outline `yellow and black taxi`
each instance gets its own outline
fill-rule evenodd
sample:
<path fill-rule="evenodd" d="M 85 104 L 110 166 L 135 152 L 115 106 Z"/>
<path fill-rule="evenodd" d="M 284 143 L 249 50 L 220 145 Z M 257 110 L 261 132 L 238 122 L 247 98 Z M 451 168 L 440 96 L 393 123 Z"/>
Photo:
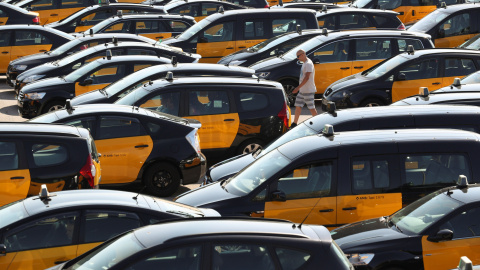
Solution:
<path fill-rule="evenodd" d="M 457 91 L 441 92 L 435 93 L 437 92 L 428 93 L 424 90 L 422 94 L 412 96 L 398 101 L 392 104 L 391 106 L 401 106 L 418 105 L 441 104 L 468 105 L 480 106 L 480 90 L 472 91 Z"/>
<path fill-rule="evenodd" d="M 297 23 L 303 29 L 318 29 L 318 24 L 315 15 L 315 11 L 303 9 L 246 9 L 244 10 L 235 10 L 220 12 L 209 16 L 186 30 L 181 34 L 175 37 L 163 41 L 164 44 L 182 48 L 185 52 L 195 52 L 203 56 L 200 62 L 212 63 L 216 63 L 223 57 L 232 53 L 252 46 L 263 41 L 282 34 L 296 30 Z"/>
<path fill-rule="evenodd" d="M 340 5 L 346 4 L 350 2 L 351 1 L 345 1 L 327 0 L 295 0 L 291 1 L 284 1 L 282 2 L 296 3 L 313 2 L 328 3 Z"/>
<path fill-rule="evenodd" d="M 432 193 L 416 201 L 390 216 L 385 216 L 346 225 L 331 232 L 333 238 L 346 254 L 356 269 L 410 269 L 443 270 L 456 269 L 460 257 L 465 256 L 471 259 L 474 264 L 480 264 L 480 261 L 476 247 L 480 245 L 480 185 L 469 185 L 467 176 L 460 175 L 456 186 L 445 188 Z"/>
<path fill-rule="evenodd" d="M 309 224 L 320 224 L 330 228 L 375 217 L 390 215 L 412 202 L 441 187 L 452 185 L 461 173 L 472 179 L 478 179 L 480 169 L 476 165 L 480 160 L 480 135 L 469 131 L 449 129 L 410 129 L 334 132 L 332 125 L 326 125 L 323 134 L 309 136 L 290 141 L 264 155 L 229 179 L 216 182 L 185 193 L 175 198 L 176 202 L 199 207 L 206 207 L 215 209 L 223 216 L 235 215 L 260 216 L 267 218 L 279 218 Z"/>
<path fill-rule="evenodd" d="M 410 27 L 408 31 L 424 32 L 431 35 L 436 48 L 450 48 L 457 47 L 476 35 L 480 33 L 480 28 L 477 21 L 480 14 L 480 6 L 475 4 L 460 4 L 462 5 L 445 6 L 434 11 Z"/>
<path fill-rule="evenodd" d="M 168 72 L 173 72 L 176 77 L 207 76 L 230 77 L 240 77 L 253 78 L 255 70 L 245 67 L 229 66 L 216 64 L 198 63 L 177 63 L 179 64 L 171 63 L 173 64 L 158 65 L 145 68 L 127 76 L 108 86 L 101 89 L 96 90 L 77 96 L 70 101 L 72 106 L 87 104 L 108 103 L 113 103 L 124 96 L 137 87 L 154 80 L 165 78 Z"/>
<path fill-rule="evenodd" d="M 369 9 L 345 8 L 338 9 L 335 9 L 317 12 L 317 19 L 320 28 L 325 28 L 329 30 L 354 29 L 368 28 L 383 29 L 392 29 L 405 30 L 405 26 L 397 16 L 397 12 L 387 10 Z"/>
<path fill-rule="evenodd" d="M 106 5 L 104 4 L 90 6 L 78 11 L 59 21 L 47 24 L 46 26 L 60 30 L 67 33 L 78 32 L 83 32 L 100 22 L 117 14 L 118 11 L 122 11 L 122 14 L 152 13 L 161 14 L 166 13 L 162 8 L 153 6 L 129 3 L 114 3 Z"/>
<path fill-rule="evenodd" d="M 40 21 L 38 13 L 29 11 L 25 9 L 7 3 L 1 2 L 0 5 L 0 25 L 26 24 L 39 24 Z"/>
<path fill-rule="evenodd" d="M 438 0 L 355 0 L 349 6 L 357 8 L 369 9 L 373 9 L 392 10 L 399 13 L 398 17 L 405 24 L 411 23 L 419 20 L 428 15 L 442 5 L 440 3 L 445 3 L 447 5 L 454 5 L 464 3 L 467 1 L 463 0 L 448 0 L 444 1 Z"/>
<path fill-rule="evenodd" d="M 91 62 L 64 76 L 47 78 L 30 83 L 21 89 L 17 98 L 18 111 L 20 115 L 25 118 L 31 118 L 50 111 L 59 109 L 64 107 L 66 100 L 74 97 L 97 89 L 101 89 L 141 69 L 156 65 L 170 63 L 170 59 L 154 56 L 136 55 L 110 56 L 111 52 L 107 51 L 105 57 Z"/>
<path fill-rule="evenodd" d="M 480 34 L 478 34 L 473 37 L 469 39 L 465 42 L 462 44 L 457 47 L 459 48 L 469 49 L 476 50 L 480 50 Z"/>
<path fill-rule="evenodd" d="M 37 80 L 46 78 L 66 75 L 76 70 L 82 66 L 95 60 L 106 56 L 106 51 L 110 50 L 113 56 L 124 55 L 148 55 L 169 58 L 175 56 L 178 62 L 185 62 L 187 63 L 196 62 L 202 57 L 197 54 L 186 53 L 174 48 L 157 44 L 152 44 L 141 42 L 120 42 L 116 40 L 113 42 L 94 46 L 83 50 L 55 61 L 34 67 L 21 73 L 16 79 L 15 88 L 16 94 L 26 84 Z"/>
<path fill-rule="evenodd" d="M 127 33 L 140 35 L 157 40 L 163 40 L 181 33 L 196 23 L 193 17 L 188 16 L 176 15 L 143 14 L 139 15 L 124 15 L 120 14 L 103 20 L 97 24 L 90 28 L 94 33 Z M 76 36 L 82 35 L 81 31 L 79 35 L 78 33 L 72 34 Z"/>
<path fill-rule="evenodd" d="M 434 91 L 432 91 L 432 93 L 453 92 L 464 92 L 479 91 L 480 93 L 480 71 L 477 71 L 466 76 L 461 79 L 459 78 L 455 78 L 450 86 L 446 86 Z"/>
<path fill-rule="evenodd" d="M 55 191 L 84 188 L 97 188 L 100 181 L 100 166 L 94 141 L 87 129 L 59 125 L 24 123 L 1 123 L 0 128 L 0 184 L 1 190 L 0 205 L 4 205 L 38 193 L 42 184 L 46 184 L 50 190 Z"/>
<path fill-rule="evenodd" d="M 255 69 L 259 78 L 277 81 L 283 84 L 292 105 L 294 100 L 291 93 L 298 84 L 299 77 L 302 64 L 298 61 L 296 53 L 300 48 L 306 52 L 308 58 L 312 60 L 315 70 L 315 85 L 317 89 L 316 95 L 324 93 L 328 86 L 336 81 L 351 75 L 365 70 L 386 59 L 403 52 L 411 45 L 416 49 L 434 48 L 428 34 L 391 30 L 366 30 L 344 31 L 329 31 L 325 30 L 325 34 L 317 36 L 301 44 L 284 54 L 277 57 L 267 58 L 252 65 L 249 67 Z"/>
<path fill-rule="evenodd" d="M 143 269 L 212 269 L 223 270 L 250 269 L 254 270 L 281 269 L 303 269 L 307 270 L 318 269 L 318 264 L 327 269 L 346 270 L 353 270 L 353 267 L 339 247 L 332 239 L 327 229 L 323 226 L 296 224 L 282 220 L 266 220 L 254 219 L 205 217 L 198 219 L 184 219 L 172 221 L 167 221 L 137 229 L 118 236 L 91 250 L 83 255 L 61 265 L 53 267 L 48 270 L 73 269 L 109 269 L 113 270 L 126 269 L 138 270 Z"/>
<path fill-rule="evenodd" d="M 335 102 L 337 108 L 387 105 L 418 93 L 420 87 L 427 87 L 432 91 L 442 87 L 451 85 L 456 77 L 461 77 L 480 70 L 480 51 L 476 51 L 461 49 L 432 49 L 416 51 L 410 48 L 407 52 L 386 60 L 363 72 L 352 75 L 337 81 L 330 85 L 324 94 L 322 104 L 324 106 L 329 102 Z"/>
<path fill-rule="evenodd" d="M 184 119 L 163 113 L 164 108 L 154 111 L 128 106 L 108 104 L 90 104 L 92 105 L 75 106 L 49 113 L 31 120 L 31 122 L 60 123 L 89 129 L 101 154 L 100 161 L 102 165 L 102 185 L 131 183 L 137 180 L 147 188 L 147 192 L 156 196 L 169 196 L 176 192 L 181 183 L 185 185 L 195 183 L 206 174 L 206 160 L 200 150 L 198 131 L 201 125 L 197 120 Z M 169 106 L 165 102 L 164 107 Z"/>
<path fill-rule="evenodd" d="M 480 133 L 479 115 L 480 109 L 474 106 L 456 106 L 438 105 L 418 106 L 411 108 L 400 108 L 396 106 L 370 107 L 353 108 L 348 110 L 336 110 L 331 103 L 328 109 L 328 113 L 323 113 L 311 118 L 307 121 L 303 122 L 271 143 L 266 147 L 257 152 L 246 155 L 241 155 L 219 163 L 212 166 L 208 169 L 204 180 L 203 185 L 217 181 L 226 180 L 261 157 L 283 144 L 301 137 L 322 133 L 325 124 L 332 124 L 337 132 L 364 130 L 372 130 L 394 128 L 447 128 L 467 130 Z M 480 98 L 480 93 L 476 96 Z"/>
<path fill-rule="evenodd" d="M 12 25 L 2 26 L 0 29 L 0 73 L 6 73 L 9 62 L 21 57 L 32 54 L 46 52 L 55 49 L 68 42 L 74 39 L 74 37 L 70 35 L 58 30 L 35 25 L 28 25 Z"/>
<path fill-rule="evenodd" d="M 16 77 L 23 72 L 36 66 L 55 61 L 82 50 L 101 44 L 112 42 L 114 36 L 117 41 L 135 41 L 155 44 L 157 41 L 141 36 L 129 34 L 123 34 L 117 33 L 115 34 L 107 34 L 85 35 L 72 40 L 53 50 L 26 56 L 10 61 L 6 74 L 7 78 L 6 80 L 7 84 L 13 87 L 15 86 Z"/>
<path fill-rule="evenodd" d="M 228 157 L 252 151 L 267 144 L 285 132 L 289 127 L 291 115 L 283 89 L 280 84 L 275 82 L 263 81 L 252 78 L 224 77 L 205 76 L 201 77 L 174 77 L 170 72 L 164 80 L 151 81 L 135 89 L 114 103 L 147 108 L 154 110 L 159 109 L 170 114 L 190 119 L 195 119 L 201 122 L 202 126 L 199 131 L 202 152 L 206 155 L 208 159 Z M 162 110 L 163 104 L 170 105 Z"/>
<path fill-rule="evenodd" d="M 100 2 L 96 0 L 23 0 L 15 4 L 15 6 L 31 11 L 38 13 L 40 18 L 40 24 L 43 25 L 63 19 L 80 10 L 89 6 L 98 4 Z M 114 2 L 115 0 L 111 1 Z"/>
<path fill-rule="evenodd" d="M 194 19 L 198 22 L 210 15 L 217 13 L 221 7 L 225 10 L 234 10 L 243 9 L 247 8 L 247 7 L 231 3 L 226 1 L 210 0 L 188 0 L 184 1 L 180 0 L 181 1 L 173 1 L 163 6 L 164 9 L 167 13 L 172 14 L 186 15 L 196 18 Z"/>
<path fill-rule="evenodd" d="M 33 197 L 18 201 L 0 208 L 0 214 L 2 218 L 0 222 L 0 269 L 15 269 L 38 270 L 53 266 L 74 258 L 80 255 L 114 236 L 136 228 L 162 221 L 173 219 L 200 218 L 207 216 L 220 216 L 217 212 L 211 209 L 201 209 L 170 202 L 150 196 L 127 192 L 108 190 L 86 190 L 64 191 L 50 193 L 45 188 L 43 193 Z"/>

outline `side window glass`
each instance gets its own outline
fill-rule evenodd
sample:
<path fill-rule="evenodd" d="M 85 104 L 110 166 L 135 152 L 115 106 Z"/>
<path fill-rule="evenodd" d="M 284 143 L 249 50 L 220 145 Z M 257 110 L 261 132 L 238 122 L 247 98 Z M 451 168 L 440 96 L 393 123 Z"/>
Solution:
<path fill-rule="evenodd" d="M 244 38 L 247 39 L 261 39 L 265 38 L 265 34 L 264 23 L 263 21 L 246 21 L 244 24 Z"/>
<path fill-rule="evenodd" d="M 91 117 L 93 118 L 87 118 L 77 119 L 65 122 L 64 124 L 67 125 L 71 125 L 76 127 L 80 127 L 88 129 L 91 134 L 93 133 L 95 126 L 95 118 Z"/>
<path fill-rule="evenodd" d="M 114 236 L 129 230 L 142 226 L 140 219 L 135 213 L 111 211 L 98 211 L 88 210 L 84 218 L 85 227 L 84 232 L 84 242 L 87 243 L 103 242 Z"/>
<path fill-rule="evenodd" d="M 65 246 L 73 244 L 73 238 L 78 217 L 78 213 L 64 213 L 33 221 L 19 227 L 8 233 L 5 238 L 5 244 L 9 252 L 46 248 L 52 247 Z"/>
<path fill-rule="evenodd" d="M 168 13 L 171 14 L 177 14 L 193 16 L 194 17 L 201 16 L 198 11 L 198 5 L 190 5 L 186 4 L 176 8 L 171 9 Z"/>
<path fill-rule="evenodd" d="M 330 195 L 332 179 L 332 170 L 333 164 L 329 162 L 300 167 L 285 175 L 278 180 L 278 190 L 282 191 L 286 194 L 287 200 L 308 198 L 323 197 Z"/>
<path fill-rule="evenodd" d="M 180 96 L 180 92 L 175 92 L 173 93 L 165 93 L 154 96 L 141 105 L 140 107 L 158 111 L 161 112 L 177 116 L 179 115 Z"/>
<path fill-rule="evenodd" d="M 83 65 L 83 64 L 87 64 L 101 58 L 105 57 L 106 53 L 107 52 L 104 51 L 97 53 L 90 56 L 83 61 L 83 63 L 78 63 L 72 67 L 73 70 L 77 69 Z M 111 51 L 113 56 L 123 55 L 123 49 L 114 49 L 112 50 Z"/>
<path fill-rule="evenodd" d="M 93 13 L 90 14 L 81 18 L 80 21 L 82 23 L 78 24 L 84 26 L 89 26 L 94 25 L 112 16 L 112 10 L 108 9 L 109 10 L 103 10 Z"/>
<path fill-rule="evenodd" d="M 458 15 L 451 17 L 453 18 L 448 19 L 439 26 L 437 36 L 439 38 L 441 38 L 453 36 L 470 34 L 470 14 L 468 13 L 463 13 Z"/>
<path fill-rule="evenodd" d="M 403 73 L 405 76 L 405 80 L 415 80 L 433 78 L 437 78 L 438 76 L 438 63 L 436 59 L 430 59 L 432 60 L 427 60 L 412 64 L 402 68 L 398 71 L 398 75 L 399 74 Z"/>
<path fill-rule="evenodd" d="M 134 69 L 133 71 L 135 72 L 148 67 L 152 66 L 152 64 L 136 64 L 134 65 Z"/>
<path fill-rule="evenodd" d="M 66 147 L 61 145 L 49 144 L 33 144 L 31 148 L 31 152 L 33 157 L 34 165 L 40 167 L 44 167 L 62 164 L 67 161 L 68 157 L 68 151 Z"/>
<path fill-rule="evenodd" d="M 420 4 L 420 6 L 435 6 L 435 1 L 433 0 L 419 0 Z"/>
<path fill-rule="evenodd" d="M 40 0 L 32 3 L 28 6 L 25 7 L 30 7 L 30 9 L 34 11 L 37 10 L 45 10 L 54 9 L 54 0 Z"/>
<path fill-rule="evenodd" d="M 373 27 L 373 25 L 370 21 L 366 15 L 362 14 L 341 14 L 339 15 L 340 29 L 360 28 L 364 28 Z"/>
<path fill-rule="evenodd" d="M 251 111 L 260 110 L 267 107 L 268 105 L 268 99 L 266 95 L 261 93 L 241 93 L 239 94 L 240 100 L 240 106 L 243 111 Z"/>
<path fill-rule="evenodd" d="M 378 3 L 378 9 L 388 10 L 392 10 L 401 6 L 402 0 L 379 0 Z"/>
<path fill-rule="evenodd" d="M 384 59 L 388 58 L 392 56 L 392 51 L 390 39 L 355 39 L 356 47 L 356 60 Z"/>
<path fill-rule="evenodd" d="M 265 201 L 266 197 L 266 189 L 264 189 L 256 195 L 252 200 L 253 201 Z"/>
<path fill-rule="evenodd" d="M 268 246 L 238 243 L 228 243 L 214 244 L 212 252 L 212 269 L 219 270 L 238 269 L 261 270 L 271 270 L 275 269 L 275 265 L 273 259 L 268 250 Z"/>
<path fill-rule="evenodd" d="M 16 32 L 15 30 L 15 46 L 39 45 L 46 44 L 52 44 L 52 42 L 45 36 L 37 32 L 17 30 Z"/>
<path fill-rule="evenodd" d="M 182 32 L 189 28 L 189 25 L 185 24 L 184 22 L 178 21 L 169 21 L 168 23 L 170 26 L 172 30 L 172 32 Z"/>
<path fill-rule="evenodd" d="M 311 258 L 311 256 L 308 252 L 304 251 L 290 249 L 282 248 L 275 248 L 275 251 L 279 260 L 283 270 L 292 270 L 299 269 L 304 265 L 308 262 L 307 261 Z"/>
<path fill-rule="evenodd" d="M 203 3 L 202 6 L 202 16 L 208 16 L 212 14 L 216 13 L 219 7 L 223 5 L 219 4 L 213 3 Z"/>
<path fill-rule="evenodd" d="M 127 55 L 148 55 L 157 56 L 157 55 L 156 51 L 152 50 L 144 49 L 138 49 L 128 48 L 127 51 Z"/>
<path fill-rule="evenodd" d="M 230 106 L 228 96 L 226 91 L 191 91 L 189 94 L 189 115 L 193 116 L 198 115 L 204 115 L 225 114 L 230 112 Z"/>
<path fill-rule="evenodd" d="M 83 0 L 61 0 L 61 8 L 66 8 L 83 7 L 88 5 L 86 4 L 84 4 Z"/>
<path fill-rule="evenodd" d="M 145 33 L 153 33 L 166 32 L 166 29 L 164 29 L 163 24 L 160 24 L 156 21 L 137 21 L 136 23 L 135 21 L 136 29 L 136 33 L 140 34 Z"/>
<path fill-rule="evenodd" d="M 101 32 L 108 33 L 129 33 L 130 31 L 130 23 L 133 21 L 125 21 L 127 22 L 123 22 L 117 23 L 106 28 Z"/>
<path fill-rule="evenodd" d="M 450 229 L 453 233 L 453 240 L 457 239 L 475 237 L 479 237 L 480 233 L 480 208 L 476 207 L 478 208 L 473 208 L 463 212 L 455 216 L 449 220 L 445 223 L 441 225 L 439 229 Z"/>
<path fill-rule="evenodd" d="M 296 31 L 296 24 L 300 25 L 301 29 L 307 29 L 305 20 L 301 19 L 277 19 L 272 21 L 272 25 L 273 35 L 275 36 L 283 34 L 289 32 Z"/>
<path fill-rule="evenodd" d="M 143 128 L 138 120 L 134 118 L 128 118 L 124 117 L 120 118 L 112 117 L 102 117 L 100 121 L 100 127 L 98 133 L 98 139 L 104 139 L 119 138 L 139 136 L 146 134 Z"/>
<path fill-rule="evenodd" d="M 314 63 L 318 61 L 318 62 L 323 63 L 348 61 L 349 45 L 349 41 L 341 41 L 339 42 L 332 43 L 322 47 L 313 52 L 313 57 L 311 54 L 310 57 Z"/>
<path fill-rule="evenodd" d="M 99 84 L 109 84 L 118 80 L 119 80 L 124 77 L 125 73 L 125 68 L 126 70 L 125 64 L 120 64 L 122 65 L 112 65 L 104 67 L 100 69 L 89 75 L 88 75 L 87 79 L 91 79 L 92 81 L 92 85 Z"/>
<path fill-rule="evenodd" d="M 0 171 L 13 170 L 19 169 L 18 168 L 18 155 L 17 148 L 15 142 L 0 142 Z"/>
<path fill-rule="evenodd" d="M 234 33 L 234 22 L 224 22 L 226 23 L 217 24 L 211 27 L 210 27 L 203 32 L 203 38 L 208 42 L 216 42 L 233 41 Z"/>
<path fill-rule="evenodd" d="M 306 36 L 308 37 L 302 37 L 285 42 L 278 47 L 278 51 L 282 51 L 285 53 L 297 46 L 301 44 L 311 38 L 312 37 Z M 275 55 L 275 50 L 270 51 L 270 55 Z"/>
<path fill-rule="evenodd" d="M 331 15 L 333 16 L 326 16 L 318 17 L 318 22 L 319 28 L 326 28 L 330 30 L 335 30 L 336 28 L 336 16 Z"/>
<path fill-rule="evenodd" d="M 474 63 L 472 59 L 450 58 L 446 58 L 445 61 L 445 77 L 462 77 L 472 73 L 476 71 L 476 69 Z"/>
<path fill-rule="evenodd" d="M 405 171 L 403 176 L 407 186 L 423 186 L 443 184 L 452 185 L 457 181 L 459 175 L 463 175 L 467 176 L 467 179 L 471 179 L 470 169 L 467 160 L 464 155 L 454 154 L 439 154 L 435 155 L 411 155 L 404 157 L 404 165 Z"/>
<path fill-rule="evenodd" d="M 399 53 L 406 52 L 407 49 L 409 45 L 412 45 L 416 51 L 417 50 L 423 49 L 423 43 L 422 45 L 421 41 L 412 39 L 397 39 L 397 43 L 399 51 Z"/>
<path fill-rule="evenodd" d="M 162 269 L 177 270 L 199 270 L 203 267 L 200 263 L 202 255 L 202 249 L 200 245 L 196 246 L 180 247 L 171 248 L 159 252 L 146 258 L 141 259 L 126 267 L 131 270 L 142 270 L 159 269 L 160 265 Z M 213 268 L 219 270 L 224 268 Z"/>
<path fill-rule="evenodd" d="M 11 32 L 9 31 L 1 31 L 0 34 L 0 47 L 10 46 Z"/>
<path fill-rule="evenodd" d="M 361 157 L 357 158 L 352 158 L 352 178 L 353 192 L 356 194 L 364 194 L 375 193 L 379 191 L 390 186 L 389 169 L 389 164 L 387 160 L 373 160 L 368 158 Z"/>

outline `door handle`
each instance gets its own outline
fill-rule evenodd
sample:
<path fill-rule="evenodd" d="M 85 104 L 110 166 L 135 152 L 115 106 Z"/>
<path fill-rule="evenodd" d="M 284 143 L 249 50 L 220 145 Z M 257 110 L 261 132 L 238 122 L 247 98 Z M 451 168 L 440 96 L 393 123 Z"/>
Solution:
<path fill-rule="evenodd" d="M 351 68 L 349 67 L 342 67 L 339 69 L 343 70 L 347 70 Z"/>
<path fill-rule="evenodd" d="M 232 47 L 228 47 L 225 49 L 235 49 Z"/>
<path fill-rule="evenodd" d="M 145 144 L 143 145 L 136 145 L 135 148 L 144 148 L 149 146 Z"/>
<path fill-rule="evenodd" d="M 365 66 L 356 66 L 353 68 L 357 69 L 361 69 Z"/>
<path fill-rule="evenodd" d="M 48 50 L 39 50 L 39 52 L 46 52 Z"/>
<path fill-rule="evenodd" d="M 247 47 L 245 46 L 241 46 L 237 48 L 243 49 Z"/>
<path fill-rule="evenodd" d="M 233 119 L 224 119 L 225 122 L 232 122 L 236 120 Z"/>
<path fill-rule="evenodd" d="M 58 16 L 58 14 L 52 14 L 49 16 Z"/>
<path fill-rule="evenodd" d="M 442 83 L 439 82 L 436 82 L 432 83 L 432 85 L 438 85 Z"/>
<path fill-rule="evenodd" d="M 4 22 L 0 22 L 0 24 L 4 24 Z"/>
<path fill-rule="evenodd" d="M 22 176 L 18 176 L 14 177 L 11 177 L 10 180 L 19 180 L 26 179 Z"/>
<path fill-rule="evenodd" d="M 156 37 L 156 39 L 162 38 L 163 40 L 164 36 L 158 36 L 160 37 Z"/>
<path fill-rule="evenodd" d="M 415 10 L 412 10 L 412 16 L 415 16 Z"/>
<path fill-rule="evenodd" d="M 2 54 L 8 54 L 10 52 L 6 51 L 3 51 Z"/>
<path fill-rule="evenodd" d="M 319 212 L 332 212 L 335 210 L 333 209 L 321 209 L 323 210 L 319 210 Z"/>
<path fill-rule="evenodd" d="M 354 207 L 345 207 L 347 208 L 342 208 L 342 210 L 355 210 L 358 208 Z"/>

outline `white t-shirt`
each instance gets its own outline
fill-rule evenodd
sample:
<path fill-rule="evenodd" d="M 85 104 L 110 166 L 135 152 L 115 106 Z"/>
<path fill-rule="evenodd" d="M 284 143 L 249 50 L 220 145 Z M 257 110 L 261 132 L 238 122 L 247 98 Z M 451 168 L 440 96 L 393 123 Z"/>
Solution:
<path fill-rule="evenodd" d="M 300 78 L 300 83 L 302 83 L 304 79 L 306 73 L 311 72 L 309 79 L 306 83 L 306 84 L 301 87 L 299 91 L 299 92 L 304 93 L 315 93 L 316 91 L 316 87 L 314 81 L 315 75 L 315 71 L 313 63 L 308 57 L 307 59 L 303 64 L 301 69 Z"/>

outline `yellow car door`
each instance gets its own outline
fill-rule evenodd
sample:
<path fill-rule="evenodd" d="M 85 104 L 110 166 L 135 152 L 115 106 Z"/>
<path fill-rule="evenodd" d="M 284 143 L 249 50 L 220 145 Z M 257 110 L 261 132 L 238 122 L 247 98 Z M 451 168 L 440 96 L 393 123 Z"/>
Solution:
<path fill-rule="evenodd" d="M 364 71 L 382 61 L 392 56 L 392 48 L 390 39 L 380 38 L 367 38 L 363 39 L 355 39 L 355 47 L 356 55 L 354 60 L 352 64 L 352 75 Z"/>
<path fill-rule="evenodd" d="M 112 9 L 105 9 L 103 10 L 99 10 L 95 12 L 89 14 L 79 19 L 77 19 L 76 25 L 75 32 L 83 32 L 89 29 L 96 24 L 112 16 L 113 16 L 113 14 Z M 122 13 L 125 14 L 126 12 Z"/>
<path fill-rule="evenodd" d="M 299 167 L 278 179 L 276 190 L 270 197 L 275 198 L 275 193 L 280 192 L 286 196 L 286 200 L 272 200 L 265 203 L 264 217 L 269 218 L 276 218 L 289 220 L 293 222 L 300 223 L 305 220 L 305 224 L 319 224 L 327 226 L 336 224 L 337 208 L 336 198 L 332 190 L 333 172 L 333 162 L 322 162 L 314 164 Z"/>
<path fill-rule="evenodd" d="M 472 33 L 475 31 L 469 26 L 474 23 L 476 18 L 466 11 L 447 19 L 440 24 L 436 30 L 434 42 L 436 48 L 451 48 L 456 47 L 462 44 L 469 39 L 478 33 Z"/>
<path fill-rule="evenodd" d="M 216 63 L 223 57 L 234 52 L 236 47 L 235 34 L 235 22 L 222 22 L 222 23 L 213 25 L 205 30 L 198 36 L 197 41 L 197 53 L 203 56 L 199 62 L 206 63 Z"/>
<path fill-rule="evenodd" d="M 11 51 L 11 60 L 12 60 L 28 55 L 49 51 L 52 46 L 52 41 L 47 37 L 39 32 L 22 30 L 18 30 L 14 32 L 14 42 Z"/>
<path fill-rule="evenodd" d="M 94 71 L 86 76 L 82 76 L 75 84 L 75 95 L 77 96 L 94 90 L 101 89 L 118 80 L 124 77 L 126 72 L 127 64 L 116 64 L 114 65 L 108 65 Z"/>
<path fill-rule="evenodd" d="M 20 166 L 19 160 L 21 160 L 21 153 L 19 153 L 17 144 L 12 141 L 0 141 L 0 206 L 22 199 L 27 197 L 30 186 L 30 173 L 28 169 Z"/>
<path fill-rule="evenodd" d="M 8 66 L 11 60 L 11 48 L 12 32 L 10 31 L 1 31 L 0 34 L 0 73 L 6 73 L 7 71 Z"/>

